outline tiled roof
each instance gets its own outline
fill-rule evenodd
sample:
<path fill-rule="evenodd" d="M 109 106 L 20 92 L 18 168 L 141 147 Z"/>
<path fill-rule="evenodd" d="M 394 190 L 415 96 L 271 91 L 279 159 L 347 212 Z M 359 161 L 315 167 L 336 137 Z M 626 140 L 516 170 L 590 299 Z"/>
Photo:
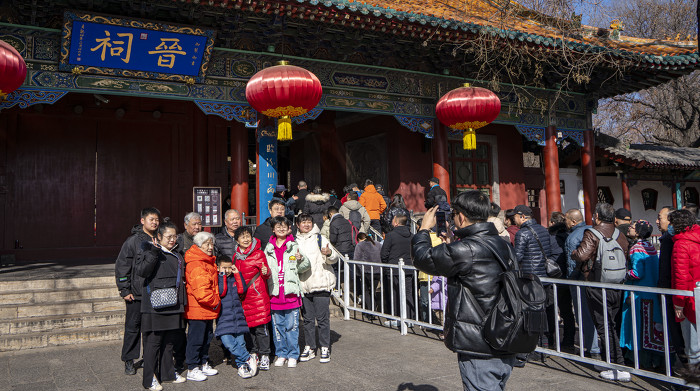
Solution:
<path fill-rule="evenodd" d="M 674 147 L 645 144 L 634 144 L 626 145 L 616 138 L 599 132 L 596 136 L 596 148 L 599 155 L 622 164 L 633 166 L 639 168 L 660 168 L 690 170 L 700 169 L 700 148 L 680 147 Z"/>
<path fill-rule="evenodd" d="M 460 35 L 482 33 L 549 48 L 556 48 L 565 45 L 577 51 L 602 52 L 612 49 L 614 55 L 622 57 L 632 57 L 639 61 L 639 66 L 659 68 L 669 67 L 673 69 L 694 68 L 699 60 L 696 41 L 685 41 L 679 42 L 645 39 L 622 36 L 617 40 L 598 36 L 599 29 L 583 25 L 581 35 L 577 37 L 567 37 L 562 41 L 560 31 L 545 22 L 546 17 L 528 10 L 512 0 L 499 0 L 508 3 L 510 18 L 498 18 L 499 12 L 493 0 L 279 0 L 259 1 L 241 0 L 172 0 L 191 2 L 223 8 L 232 8 L 266 13 L 283 12 L 290 16 L 313 20 L 355 25 L 374 25 L 389 33 L 404 33 L 407 27 L 412 31 L 427 31 L 432 39 L 439 41 L 443 39 L 459 39 Z M 318 14 L 318 8 L 326 11 Z"/>

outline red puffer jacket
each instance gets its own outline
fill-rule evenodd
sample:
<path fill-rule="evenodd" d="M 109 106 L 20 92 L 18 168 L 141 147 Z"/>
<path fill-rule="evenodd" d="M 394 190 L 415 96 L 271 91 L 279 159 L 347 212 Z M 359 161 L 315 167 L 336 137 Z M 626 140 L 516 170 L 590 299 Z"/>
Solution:
<path fill-rule="evenodd" d="M 255 327 L 264 324 L 269 323 L 271 319 L 270 298 L 268 293 L 267 282 L 270 276 L 270 272 L 265 255 L 261 249 L 260 240 L 254 239 L 246 255 L 242 252 L 240 247 L 236 245 L 235 258 L 235 265 L 242 274 L 247 286 L 256 274 L 261 273 L 258 277 L 248 289 L 242 301 L 245 316 L 249 327 Z M 264 265 L 267 269 L 267 274 L 263 275 L 260 270 Z"/>
<path fill-rule="evenodd" d="M 672 255 L 672 289 L 692 291 L 696 287 L 696 282 L 700 281 L 700 226 L 695 225 L 684 232 L 678 233 L 673 236 L 674 245 Z M 684 306 L 684 315 L 690 322 L 695 323 L 695 302 L 694 297 L 674 296 L 673 299 L 674 306 Z"/>

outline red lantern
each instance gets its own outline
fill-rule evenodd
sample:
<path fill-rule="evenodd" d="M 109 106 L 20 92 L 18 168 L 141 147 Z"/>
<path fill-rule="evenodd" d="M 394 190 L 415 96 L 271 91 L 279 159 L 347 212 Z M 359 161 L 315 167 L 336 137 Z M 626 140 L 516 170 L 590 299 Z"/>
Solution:
<path fill-rule="evenodd" d="M 472 150 L 476 149 L 475 130 L 487 125 L 496 119 L 501 110 L 501 102 L 497 95 L 488 89 L 477 87 L 472 87 L 468 84 L 463 85 L 465 86 L 450 91 L 443 96 L 438 102 L 436 106 L 436 115 L 443 124 L 454 129 L 464 130 L 463 144 L 464 149 Z"/>
<path fill-rule="evenodd" d="M 292 140 L 291 123 L 291 117 L 303 115 L 314 108 L 320 101 L 322 94 L 322 89 L 320 81 L 314 74 L 307 70 L 299 67 L 288 65 L 286 61 L 282 61 L 276 65 L 257 72 L 248 82 L 246 88 L 246 99 L 254 109 L 267 116 L 278 118 L 278 141 Z"/>
<path fill-rule="evenodd" d="M 26 77 L 27 70 L 25 61 L 15 48 L 0 39 L 0 101 L 6 98 L 8 94 L 14 91 L 22 85 Z"/>

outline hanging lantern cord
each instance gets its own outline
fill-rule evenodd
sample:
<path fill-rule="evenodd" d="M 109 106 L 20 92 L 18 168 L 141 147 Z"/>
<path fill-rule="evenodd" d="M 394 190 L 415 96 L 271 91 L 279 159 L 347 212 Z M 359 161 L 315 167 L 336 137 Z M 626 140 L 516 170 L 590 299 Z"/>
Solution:
<path fill-rule="evenodd" d="M 292 140 L 292 128 L 291 117 L 287 116 L 283 116 L 278 119 L 278 141 L 287 141 Z"/>
<path fill-rule="evenodd" d="M 476 143 L 475 132 L 472 128 L 468 128 L 470 129 L 464 132 L 463 141 L 463 149 L 468 150 L 475 150 L 476 148 Z"/>

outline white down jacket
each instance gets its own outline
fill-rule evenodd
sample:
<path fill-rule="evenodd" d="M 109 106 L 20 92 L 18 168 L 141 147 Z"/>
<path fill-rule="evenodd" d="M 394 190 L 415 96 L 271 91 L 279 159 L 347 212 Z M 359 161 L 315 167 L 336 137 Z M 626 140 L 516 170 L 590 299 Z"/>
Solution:
<path fill-rule="evenodd" d="M 336 277 L 331 265 L 338 261 L 338 254 L 335 252 L 328 256 L 323 255 L 319 246 L 319 236 L 321 239 L 321 247 L 325 247 L 329 242 L 325 237 L 321 236 L 319 228 L 314 225 L 311 231 L 307 233 L 297 232 L 296 241 L 302 253 L 309 258 L 311 264 L 311 268 L 299 276 L 304 294 L 321 291 L 330 291 L 335 287 L 336 281 Z"/>

